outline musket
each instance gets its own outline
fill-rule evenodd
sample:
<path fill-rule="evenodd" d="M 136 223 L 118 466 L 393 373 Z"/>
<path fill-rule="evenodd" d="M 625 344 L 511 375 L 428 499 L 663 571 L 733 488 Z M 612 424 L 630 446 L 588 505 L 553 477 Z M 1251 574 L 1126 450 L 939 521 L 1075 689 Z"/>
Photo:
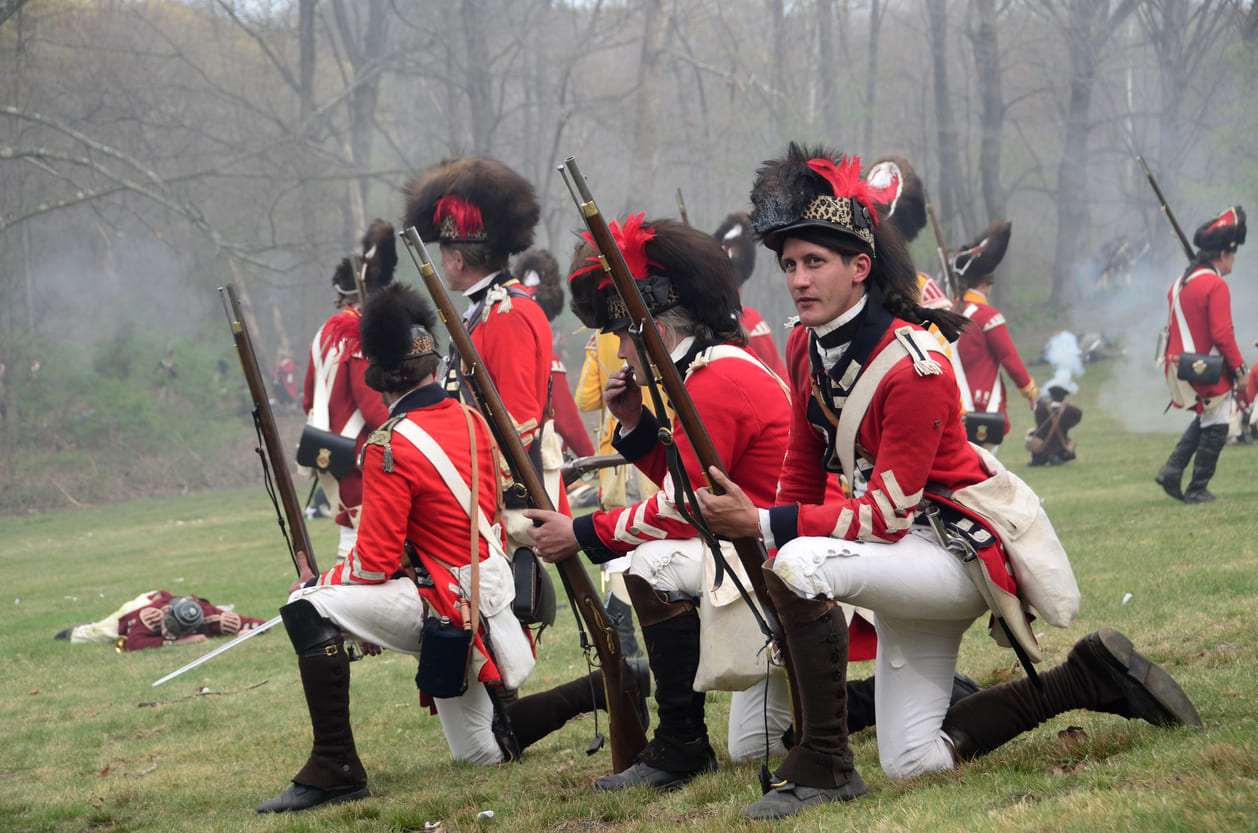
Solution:
<path fill-rule="evenodd" d="M 233 648 L 237 645 L 253 637 L 270 629 L 282 621 L 282 616 L 276 616 L 275 618 L 244 632 L 231 641 L 198 658 L 152 683 L 153 688 L 184 673 Z"/>
<path fill-rule="evenodd" d="M 367 295 L 365 281 L 366 271 L 369 261 L 365 258 L 356 255 L 352 255 L 351 258 L 357 291 L 360 305 L 365 304 Z"/>
<path fill-rule="evenodd" d="M 589 472 L 627 464 L 626 458 L 619 454 L 603 454 L 575 458 L 565 463 L 561 468 L 561 475 L 565 486 L 570 485 L 583 475 Z"/>
<path fill-rule="evenodd" d="M 679 209 L 680 217 L 683 223 L 690 225 L 688 214 L 681 188 L 677 187 L 677 201 Z"/>
<path fill-rule="evenodd" d="M 707 471 L 714 466 L 724 474 L 726 470 L 661 336 L 636 282 L 573 157 L 569 156 L 560 168 L 576 202 L 594 245 L 598 249 L 603 267 L 626 305 L 631 319 L 638 329 L 653 372 L 666 394 L 675 414 L 702 468 L 705 482 L 713 494 L 723 494 L 724 490 L 711 481 Z M 788 672 L 791 667 L 775 607 L 768 593 L 762 567 L 768 555 L 762 540 L 743 536 L 731 542 L 749 578 L 778 652 Z M 801 726 L 798 694 L 792 680 L 792 704 L 797 726 Z M 701 516 L 697 504 L 690 509 L 698 520 Z"/>
<path fill-rule="evenodd" d="M 403 239 L 464 365 L 464 376 L 481 407 L 501 450 L 509 461 L 516 480 L 515 486 L 535 509 L 555 511 L 541 478 L 535 469 L 493 381 L 452 302 L 416 229 L 412 226 L 403 231 Z M 626 692 L 624 682 L 629 680 L 629 672 L 616 630 L 579 558 L 569 558 L 557 563 L 556 567 L 571 600 L 591 634 L 603 674 L 614 771 L 618 773 L 628 768 L 646 744 L 645 732 L 638 716 L 636 705 Z"/>
<path fill-rule="evenodd" d="M 1172 226 L 1188 260 L 1193 261 L 1195 254 L 1193 248 L 1170 208 L 1164 195 L 1153 173 L 1144 158 L 1138 154 L 1137 159 L 1143 167 L 1147 178 L 1160 204 L 1162 212 L 1167 218 Z"/>
<path fill-rule="evenodd" d="M 946 249 L 942 233 L 928 195 L 926 195 L 925 205 L 928 216 L 930 220 L 937 245 L 936 250 L 941 266 L 941 275 L 944 291 L 950 300 L 955 300 L 954 289 L 957 285 L 952 270 L 951 264 L 946 253 Z"/>
<path fill-rule="evenodd" d="M 236 349 L 254 406 L 252 414 L 259 441 L 256 450 L 261 460 L 267 492 L 276 508 L 279 525 L 298 575 L 302 575 L 300 552 L 314 573 L 319 574 L 305 522 L 304 507 L 297 494 L 287 465 L 288 455 L 281 441 L 252 338 L 246 326 L 233 288 L 229 285 L 218 289 L 232 331 Z M 283 508 L 282 515 L 276 499 L 276 489 Z"/>

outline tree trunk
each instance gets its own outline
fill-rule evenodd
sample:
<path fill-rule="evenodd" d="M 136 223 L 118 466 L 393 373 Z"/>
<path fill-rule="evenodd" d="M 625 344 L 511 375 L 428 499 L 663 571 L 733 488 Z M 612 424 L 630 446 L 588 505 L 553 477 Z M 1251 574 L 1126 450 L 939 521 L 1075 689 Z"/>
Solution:
<path fill-rule="evenodd" d="M 940 182 L 938 205 L 941 224 L 946 228 L 955 229 L 953 219 L 958 213 L 962 214 L 962 225 L 967 228 L 971 225 L 962 199 L 961 172 L 957 132 L 951 106 L 947 73 L 947 0 L 927 0 L 933 73 L 933 82 Z"/>
<path fill-rule="evenodd" d="M 985 215 L 990 220 L 1005 218 L 1007 213 L 1006 199 L 1001 180 L 1001 160 L 1004 107 L 1002 94 L 1000 57 L 997 37 L 995 0 L 974 0 L 979 24 L 968 34 L 973 47 L 980 103 L 981 134 L 979 156 L 979 170 Z M 1007 282 L 997 281 L 993 287 L 992 303 L 999 307 L 1007 294 Z"/>
<path fill-rule="evenodd" d="M 651 206 L 655 172 L 659 161 L 660 136 L 664 135 L 661 126 L 661 73 L 660 64 L 667 19 L 662 6 L 662 0 L 647 0 L 642 4 L 643 18 L 643 32 L 638 87 L 636 96 L 631 173 L 627 194 L 628 210 L 641 211 Z"/>
<path fill-rule="evenodd" d="M 463 0 L 460 7 L 465 43 L 463 71 L 467 82 L 466 97 L 470 112 L 472 151 L 474 155 L 490 155 L 492 151 L 494 123 L 492 95 L 492 79 L 489 72 L 487 46 L 484 41 L 484 34 L 489 28 L 482 0 Z"/>
<path fill-rule="evenodd" d="M 877 0 L 870 0 L 870 24 L 864 101 L 865 113 L 861 148 L 870 149 L 874 147 L 875 107 L 876 103 L 876 82 L 878 70 L 878 56 L 881 24 L 885 6 Z"/>
<path fill-rule="evenodd" d="M 1088 207 L 1088 141 L 1091 130 L 1090 103 L 1101 51 L 1119 24 L 1133 11 L 1138 0 L 1123 0 L 1113 13 L 1109 14 L 1109 3 L 1096 0 L 1069 0 L 1066 29 L 1072 74 L 1062 157 L 1058 169 L 1056 198 L 1057 214 L 1057 233 L 1053 266 L 1050 305 L 1059 309 L 1069 308 L 1074 302 L 1074 272 L 1082 251 L 1088 250 L 1087 232 L 1090 226 Z"/>

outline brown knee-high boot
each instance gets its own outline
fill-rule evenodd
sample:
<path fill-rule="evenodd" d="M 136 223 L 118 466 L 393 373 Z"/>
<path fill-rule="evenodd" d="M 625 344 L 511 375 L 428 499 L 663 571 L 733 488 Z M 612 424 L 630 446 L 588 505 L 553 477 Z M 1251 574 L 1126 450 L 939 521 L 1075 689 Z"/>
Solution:
<path fill-rule="evenodd" d="M 1201 726 L 1201 720 L 1188 697 L 1168 673 L 1134 650 L 1129 639 L 1113 629 L 1106 628 L 1083 637 L 1072 649 L 1065 663 L 1038 675 L 1045 689 L 1042 694 L 1025 678 L 980 691 L 952 705 L 945 718 L 943 730 L 950 738 L 959 759 L 970 759 L 994 750 L 1012 738 L 1061 713 L 1075 709 L 1086 709 L 1142 719 L 1160 726 L 1180 725 Z"/>
<path fill-rule="evenodd" d="M 741 816 L 760 819 L 783 818 L 817 804 L 855 799 L 868 791 L 855 767 L 848 741 L 846 676 L 848 655 L 848 634 L 845 619 L 833 601 L 801 599 L 766 566 L 766 586 L 784 632 L 794 675 L 790 683 L 797 687 L 802 714 L 800 732 L 785 761 L 776 769 L 774 787 L 759 801 L 742 809 Z"/>
<path fill-rule="evenodd" d="M 349 718 L 349 661 L 344 649 L 341 631 L 321 616 L 309 601 L 299 600 L 280 609 L 286 628 L 298 654 L 298 664 L 313 731 L 313 742 L 310 756 L 289 787 L 257 808 L 258 813 L 296 811 L 326 804 L 356 800 L 370 796 L 365 770 L 357 754 Z"/>
<path fill-rule="evenodd" d="M 609 791 L 644 785 L 669 790 L 682 786 L 699 774 L 717 769 L 715 755 L 709 743 L 704 711 L 705 694 L 692 689 L 699 662 L 699 617 L 690 602 L 670 602 L 664 599 L 644 580 L 636 576 L 626 576 L 626 585 L 642 628 L 643 639 L 656 686 L 655 695 L 659 720 L 654 735 L 632 766 L 620 773 L 595 780 L 595 789 Z"/>

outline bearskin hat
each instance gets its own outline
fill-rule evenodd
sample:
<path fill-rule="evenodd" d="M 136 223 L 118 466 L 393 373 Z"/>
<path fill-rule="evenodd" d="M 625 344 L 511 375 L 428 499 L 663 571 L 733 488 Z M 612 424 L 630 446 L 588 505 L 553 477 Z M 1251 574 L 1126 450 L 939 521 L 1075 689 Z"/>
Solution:
<path fill-rule="evenodd" d="M 886 156 L 874 163 L 865 173 L 863 178 L 873 189 L 880 219 L 890 221 L 898 230 L 906 243 L 913 241 L 927 223 L 926 199 L 924 185 L 906 160 L 897 156 Z"/>
<path fill-rule="evenodd" d="M 780 251 L 784 233 L 809 230 L 834 239 L 844 247 L 874 256 L 874 235 L 877 219 L 873 189 L 860 176 L 860 162 L 822 148 L 805 148 L 792 141 L 784 157 L 764 162 L 758 171 L 751 193 L 753 229 L 768 248 Z"/>
<path fill-rule="evenodd" d="M 630 217 L 621 225 L 613 219 L 608 226 L 653 316 L 679 306 L 697 323 L 705 326 L 721 341 L 735 339 L 741 330 L 738 321 L 740 309 L 733 263 L 715 239 L 702 231 L 681 222 L 664 218 L 645 221 L 639 213 Z M 586 326 L 608 332 L 626 328 L 632 323 L 628 309 L 603 267 L 592 240 L 587 233 L 584 242 L 578 245 L 569 272 L 569 288 L 572 296 L 571 309 Z"/>
<path fill-rule="evenodd" d="M 738 284 L 745 283 L 754 273 L 756 262 L 756 245 L 750 217 L 744 211 L 728 214 L 713 235 L 720 244 L 735 266 L 735 274 Z"/>
<path fill-rule="evenodd" d="M 983 278 L 993 274 L 1006 252 L 1011 232 L 1011 223 L 1004 220 L 994 220 L 978 238 L 962 247 L 952 255 L 952 271 L 959 281 L 967 286 L 974 286 L 982 282 Z"/>
<path fill-rule="evenodd" d="M 1201 252 L 1234 252 L 1246 240 L 1246 216 L 1242 206 L 1231 206 L 1197 229 L 1193 238 L 1193 243 Z"/>
<path fill-rule="evenodd" d="M 353 263 L 350 257 L 344 257 L 336 266 L 332 279 L 332 284 L 340 297 L 356 295 L 358 291 Z"/>
<path fill-rule="evenodd" d="M 361 238 L 362 259 L 366 264 L 364 279 L 366 289 L 370 292 L 386 286 L 391 282 L 398 260 L 394 225 L 382 219 L 375 219 Z"/>
<path fill-rule="evenodd" d="M 437 318 L 430 303 L 415 290 L 402 284 L 394 284 L 370 295 L 363 308 L 360 326 L 362 352 L 371 364 L 389 370 L 397 370 L 407 360 L 430 354 L 437 355 L 438 346 L 434 333 Z"/>
<path fill-rule="evenodd" d="M 525 251 L 533 243 L 534 227 L 540 218 L 540 207 L 533 186 L 503 163 L 483 156 L 444 161 L 415 178 L 409 185 L 405 221 L 407 227 L 415 227 L 423 240 L 444 243 L 474 243 L 486 245 L 490 250 L 510 255 Z"/>
<path fill-rule="evenodd" d="M 564 300 L 564 291 L 559 272 L 559 265 L 555 257 L 546 249 L 534 248 L 521 255 L 516 264 L 515 274 L 545 313 L 549 321 L 559 315 L 563 308 Z"/>

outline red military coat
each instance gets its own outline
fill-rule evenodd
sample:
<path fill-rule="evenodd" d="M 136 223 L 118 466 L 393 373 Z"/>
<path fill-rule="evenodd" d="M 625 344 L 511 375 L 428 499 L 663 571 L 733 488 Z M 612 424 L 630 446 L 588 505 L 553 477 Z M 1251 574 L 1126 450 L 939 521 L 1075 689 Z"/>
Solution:
<path fill-rule="evenodd" d="M 1192 384 L 1193 388 L 1202 399 L 1208 399 L 1228 392 L 1232 388 L 1235 372 L 1245 364 L 1235 338 L 1230 303 L 1230 289 L 1224 279 L 1211 267 L 1203 266 L 1189 273 L 1179 293 L 1179 302 L 1185 322 L 1191 335 L 1194 349 L 1188 352 L 1222 354 L 1227 367 L 1219 381 L 1212 385 Z M 1185 352 L 1184 339 L 1172 307 L 1169 317 L 1169 335 L 1166 352 L 1166 372 L 1174 373 L 1181 353 Z M 1177 281 L 1167 292 L 1168 307 L 1171 303 Z M 1202 409 L 1202 402 L 1198 401 L 1193 407 L 1199 414 Z"/>
<path fill-rule="evenodd" d="M 782 385 L 754 359 L 734 356 L 710 359 L 702 352 L 691 361 L 680 363 L 687 390 L 721 460 L 730 475 L 758 506 L 772 504 L 788 432 L 790 404 Z M 654 496 L 633 506 L 594 512 L 574 520 L 574 531 L 588 557 L 598 564 L 623 554 L 650 540 L 695 538 L 696 530 L 680 517 L 673 503 L 672 483 Z M 614 446 L 657 484 L 664 485 L 667 473 L 664 448 L 657 440 L 655 416 L 644 407 L 641 421 L 627 437 L 617 438 Z M 695 487 L 705 484 L 705 473 L 681 424 L 674 423 L 675 439 L 686 471 Z M 734 351 L 743 349 L 729 345 L 721 350 Z"/>
<path fill-rule="evenodd" d="M 361 314 L 357 309 L 347 308 L 339 311 L 326 322 L 313 339 L 305 380 L 303 408 L 310 417 L 310 423 L 340 434 L 354 415 L 361 412 L 363 423 L 356 435 L 356 453 L 360 451 L 369 434 L 387 419 L 388 413 L 380 394 L 365 385 L 364 374 L 367 363 L 361 351 L 359 328 Z M 362 504 L 362 478 L 360 470 L 356 467 L 338 481 L 340 500 L 336 522 L 342 526 L 353 526 L 349 515 Z M 314 414 L 317 366 L 324 365 L 327 377 L 331 379 L 326 414 Z"/>
<path fill-rule="evenodd" d="M 451 570 L 470 564 L 470 524 L 466 508 L 458 502 L 429 458 L 393 429 L 391 421 L 364 448 L 362 466 L 364 478 L 364 503 L 355 546 L 345 560 L 319 577 L 319 584 L 381 584 L 401 574 L 406 542 L 410 541 L 435 584 L 417 591 L 439 614 L 460 622 L 457 595 L 449 589 Z M 420 426 L 444 450 L 461 478 L 470 485 L 472 458 L 463 405 L 446 397 L 441 385 L 433 384 L 407 394 L 394 408 L 394 413 Z M 495 446 L 483 418 L 472 415 L 477 447 L 478 501 L 481 510 L 491 522 L 497 513 L 499 492 Z M 500 680 L 497 668 L 478 635 L 476 646 L 488 660 L 480 675 L 481 682 Z M 478 540 L 481 562 L 491 555 L 487 539 Z"/>
<path fill-rule="evenodd" d="M 1005 431 L 1009 430 L 1004 383 L 1000 376 L 1001 367 L 1005 370 L 1020 391 L 1033 383 L 1012 341 L 1003 315 L 987 303 L 984 294 L 970 288 L 955 308 L 973 322 L 961 334 L 956 344 L 956 351 L 966 376 L 974 409 L 979 412 L 996 411 L 1005 414 Z M 998 408 L 989 407 L 996 396 L 999 400 Z"/>
<path fill-rule="evenodd" d="M 906 535 L 929 485 L 952 491 L 988 479 L 976 451 L 966 439 L 955 378 L 949 363 L 939 354 L 931 354 L 940 372 L 920 375 L 909 355 L 893 365 L 880 382 L 855 436 L 859 456 L 872 461 L 865 492 L 858 497 L 828 493 L 829 472 L 837 470 L 834 429 L 812 395 L 813 375 L 825 372 L 813 350 L 814 338 L 794 335 L 787 344 L 793 402 L 791 432 L 775 507 L 769 512 L 774 541 L 779 546 L 799 536 L 834 537 L 848 540 L 894 542 Z M 998 543 L 978 552 L 996 583 L 1013 594 L 1016 590 Z M 912 325 L 895 318 L 879 337 L 864 366 L 895 340 L 894 329 Z M 837 402 L 832 400 L 827 407 L 838 414 Z"/>
<path fill-rule="evenodd" d="M 497 274 L 489 286 L 471 294 L 473 304 L 468 313 L 467 324 L 470 336 L 526 448 L 538 441 L 544 424 L 548 417 L 548 397 L 553 364 L 553 344 L 551 328 L 543 310 L 508 272 Z M 568 513 L 566 491 L 560 490 L 558 511 Z M 510 481 L 509 472 L 504 468 L 504 480 Z"/>
<path fill-rule="evenodd" d="M 787 378 L 787 371 L 768 325 L 757 311 L 744 305 L 740 322 L 749 334 L 748 349 L 785 382 Z"/>

